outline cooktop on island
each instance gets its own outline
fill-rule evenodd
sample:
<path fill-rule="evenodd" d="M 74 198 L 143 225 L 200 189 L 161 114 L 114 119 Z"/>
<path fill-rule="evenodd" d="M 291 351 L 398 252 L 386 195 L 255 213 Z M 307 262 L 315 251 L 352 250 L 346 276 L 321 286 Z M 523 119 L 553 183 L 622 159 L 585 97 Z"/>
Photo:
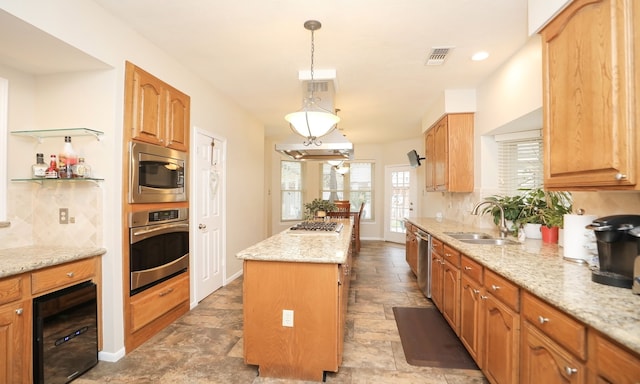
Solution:
<path fill-rule="evenodd" d="M 300 234 L 330 234 L 339 233 L 343 228 L 343 224 L 341 223 L 330 221 L 304 221 L 295 225 L 289 229 L 289 233 Z"/>

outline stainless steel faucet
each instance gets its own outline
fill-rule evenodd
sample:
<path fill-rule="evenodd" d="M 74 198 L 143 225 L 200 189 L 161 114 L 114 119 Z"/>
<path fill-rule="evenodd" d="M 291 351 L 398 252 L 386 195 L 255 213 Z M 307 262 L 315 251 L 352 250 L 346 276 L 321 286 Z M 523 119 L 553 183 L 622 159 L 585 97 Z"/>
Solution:
<path fill-rule="evenodd" d="M 488 200 L 484 200 L 476 204 L 471 212 L 474 215 L 478 215 L 478 211 L 480 206 L 487 204 L 497 207 L 500 211 L 500 218 L 499 229 L 501 238 L 506 238 L 510 232 L 507 226 L 503 207 L 496 202 Z"/>

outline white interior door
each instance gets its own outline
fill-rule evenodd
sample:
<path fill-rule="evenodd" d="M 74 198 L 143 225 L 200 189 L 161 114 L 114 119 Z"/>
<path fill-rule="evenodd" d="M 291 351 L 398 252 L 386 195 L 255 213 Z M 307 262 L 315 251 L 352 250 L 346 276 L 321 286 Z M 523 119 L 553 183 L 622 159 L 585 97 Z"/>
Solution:
<path fill-rule="evenodd" d="M 191 215 L 194 236 L 195 252 L 191 253 L 194 258 L 194 270 L 192 274 L 194 281 L 195 296 L 197 303 L 222 286 L 224 279 L 224 258 L 226 245 L 224 233 L 225 167 L 226 153 L 225 149 L 226 143 L 201 130 L 196 129 L 196 135 L 195 145 L 192 145 L 193 160 L 192 175 L 195 194 L 191 207 L 193 211 Z"/>
<path fill-rule="evenodd" d="M 404 219 L 408 217 L 415 217 L 417 210 L 417 177 L 415 168 L 404 166 L 389 166 L 385 167 L 385 212 L 384 237 L 386 241 L 401 243 L 405 243 L 405 236 Z"/>

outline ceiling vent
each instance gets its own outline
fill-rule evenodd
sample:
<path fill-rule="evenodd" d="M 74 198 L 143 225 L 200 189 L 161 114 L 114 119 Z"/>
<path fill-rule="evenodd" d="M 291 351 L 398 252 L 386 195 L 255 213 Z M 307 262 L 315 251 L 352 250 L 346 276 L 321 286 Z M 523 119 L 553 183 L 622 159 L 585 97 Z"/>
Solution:
<path fill-rule="evenodd" d="M 427 66 L 432 66 L 443 65 L 448 56 L 450 51 L 454 47 L 433 47 L 431 52 L 425 64 Z"/>

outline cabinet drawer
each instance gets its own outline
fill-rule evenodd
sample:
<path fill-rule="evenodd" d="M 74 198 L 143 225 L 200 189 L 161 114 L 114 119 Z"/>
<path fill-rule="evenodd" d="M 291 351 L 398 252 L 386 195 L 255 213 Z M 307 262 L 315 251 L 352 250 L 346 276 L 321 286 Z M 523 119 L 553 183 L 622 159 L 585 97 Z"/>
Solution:
<path fill-rule="evenodd" d="M 11 277 L 0 280 L 0 305 L 12 302 L 18 300 L 22 299 L 23 293 L 22 285 L 23 275 L 18 277 Z"/>
<path fill-rule="evenodd" d="M 586 327 L 566 314 L 556 309 L 550 305 L 525 291 L 523 295 L 523 304 L 522 313 L 525 319 L 552 339 L 573 354 L 584 360 L 586 357 Z"/>
<path fill-rule="evenodd" d="M 443 255 L 444 251 L 444 247 L 443 242 L 433 237 L 432 238 L 432 252 L 434 252 L 440 255 Z"/>
<path fill-rule="evenodd" d="M 594 330 L 590 330 L 589 339 L 589 358 L 590 370 L 594 371 L 598 378 L 602 378 L 611 383 L 640 383 L 640 356 L 629 353 L 607 339 Z"/>
<path fill-rule="evenodd" d="M 517 286 L 490 270 L 486 269 L 484 272 L 484 285 L 487 291 L 506 305 L 518 313 L 520 301 L 519 294 L 519 289 Z"/>
<path fill-rule="evenodd" d="M 177 306 L 182 303 L 189 300 L 189 282 L 188 275 L 184 274 L 184 276 L 172 281 L 171 280 L 140 293 L 133 298 L 130 304 L 131 316 L 131 330 L 134 332 L 145 326 Z"/>
<path fill-rule="evenodd" d="M 449 262 L 453 265 L 458 268 L 460 267 L 460 252 L 455 249 L 448 246 L 449 245 L 444 245 L 444 251 L 443 255 L 444 260 L 448 261 Z"/>
<path fill-rule="evenodd" d="M 461 255 L 461 269 L 462 273 L 481 285 L 483 282 L 483 269 L 482 265 L 476 262 L 465 255 Z"/>
<path fill-rule="evenodd" d="M 60 265 L 34 272 L 31 275 L 31 290 L 34 295 L 53 289 L 58 289 L 91 278 L 95 273 L 95 262 L 94 258 L 89 258 Z"/>

